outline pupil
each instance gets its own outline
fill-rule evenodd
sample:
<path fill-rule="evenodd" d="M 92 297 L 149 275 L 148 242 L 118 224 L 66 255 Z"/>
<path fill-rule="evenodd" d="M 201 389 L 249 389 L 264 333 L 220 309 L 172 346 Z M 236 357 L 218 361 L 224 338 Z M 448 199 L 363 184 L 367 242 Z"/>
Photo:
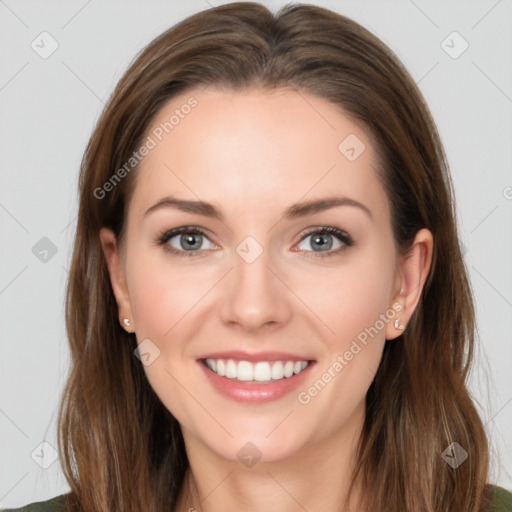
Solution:
<path fill-rule="evenodd" d="M 186 241 L 185 242 L 185 247 L 187 244 L 191 244 L 190 247 L 193 248 L 200 246 L 200 242 L 199 244 L 197 243 L 194 244 L 194 239 L 199 235 L 188 234 L 186 234 L 182 236 L 182 240 Z"/>
<path fill-rule="evenodd" d="M 313 240 L 313 244 L 315 244 L 319 246 L 321 248 L 325 247 L 329 250 L 332 246 L 332 240 L 331 238 L 330 242 L 331 243 L 327 242 L 322 243 L 321 241 L 323 237 L 325 241 L 325 237 L 329 235 L 317 235 Z M 317 241 L 321 240 L 320 241 L 320 242 Z"/>

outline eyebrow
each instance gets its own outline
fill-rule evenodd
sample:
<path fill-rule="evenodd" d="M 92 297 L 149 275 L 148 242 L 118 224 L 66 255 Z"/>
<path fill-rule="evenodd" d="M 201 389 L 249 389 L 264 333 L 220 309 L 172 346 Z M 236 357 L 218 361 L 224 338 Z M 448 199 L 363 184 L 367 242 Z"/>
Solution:
<path fill-rule="evenodd" d="M 338 195 L 330 197 L 296 203 L 287 208 L 282 214 L 284 219 L 290 220 L 321 212 L 335 207 L 344 206 L 348 206 L 355 207 L 366 213 L 370 219 L 374 219 L 372 213 L 368 207 L 361 203 L 353 199 Z M 223 221 L 225 216 L 213 205 L 206 202 L 181 199 L 169 196 L 163 198 L 145 211 L 144 217 L 151 213 L 164 208 L 170 208 L 193 214 L 201 215 Z"/>

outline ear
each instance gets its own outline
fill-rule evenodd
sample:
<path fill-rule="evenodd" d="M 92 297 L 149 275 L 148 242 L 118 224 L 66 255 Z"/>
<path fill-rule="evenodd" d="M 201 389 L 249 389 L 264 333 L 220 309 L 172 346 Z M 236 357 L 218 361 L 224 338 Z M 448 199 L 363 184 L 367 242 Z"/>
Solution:
<path fill-rule="evenodd" d="M 395 327 L 395 320 L 399 318 L 399 325 L 401 325 L 406 329 L 407 324 L 412 316 L 421 296 L 424 284 L 431 266 L 433 247 L 433 234 L 427 229 L 421 229 L 417 233 L 411 249 L 406 255 L 402 257 L 399 263 L 399 269 L 395 286 L 396 291 L 395 296 L 392 302 L 393 310 L 397 312 L 393 320 L 387 323 L 386 330 L 386 339 L 390 340 L 395 338 L 402 334 L 403 330 Z"/>
<path fill-rule="evenodd" d="M 133 332 L 134 324 L 134 319 L 130 301 L 129 294 L 126 282 L 124 266 L 116 239 L 115 235 L 111 229 L 102 227 L 99 234 L 102 248 L 107 264 L 112 287 L 118 306 L 119 322 L 122 327 L 129 332 Z M 126 326 L 123 321 L 127 317 L 130 321 L 130 327 Z"/>

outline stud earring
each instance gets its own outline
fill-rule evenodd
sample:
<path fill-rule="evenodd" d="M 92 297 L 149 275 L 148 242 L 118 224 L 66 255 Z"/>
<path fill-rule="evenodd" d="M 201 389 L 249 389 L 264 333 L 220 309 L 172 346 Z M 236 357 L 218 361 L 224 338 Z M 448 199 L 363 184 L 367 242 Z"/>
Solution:
<path fill-rule="evenodd" d="M 127 328 L 130 324 L 130 319 L 128 318 L 124 318 L 123 321 L 124 324 Z"/>
<path fill-rule="evenodd" d="M 397 329 L 403 330 L 404 328 L 404 326 L 400 324 L 400 320 L 398 317 L 394 322 L 394 327 Z"/>

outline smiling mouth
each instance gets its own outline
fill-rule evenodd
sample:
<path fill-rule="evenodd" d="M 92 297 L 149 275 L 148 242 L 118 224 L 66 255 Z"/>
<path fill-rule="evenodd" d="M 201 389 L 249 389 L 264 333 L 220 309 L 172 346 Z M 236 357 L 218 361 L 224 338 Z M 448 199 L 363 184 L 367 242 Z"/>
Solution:
<path fill-rule="evenodd" d="M 218 376 L 223 377 L 237 381 L 247 383 L 253 382 L 258 383 L 271 383 L 291 378 L 303 372 L 313 361 L 309 360 L 295 361 L 288 361 L 284 360 L 251 362 L 242 360 L 238 361 L 231 359 L 211 359 L 209 358 L 200 360 L 207 368 Z"/>

